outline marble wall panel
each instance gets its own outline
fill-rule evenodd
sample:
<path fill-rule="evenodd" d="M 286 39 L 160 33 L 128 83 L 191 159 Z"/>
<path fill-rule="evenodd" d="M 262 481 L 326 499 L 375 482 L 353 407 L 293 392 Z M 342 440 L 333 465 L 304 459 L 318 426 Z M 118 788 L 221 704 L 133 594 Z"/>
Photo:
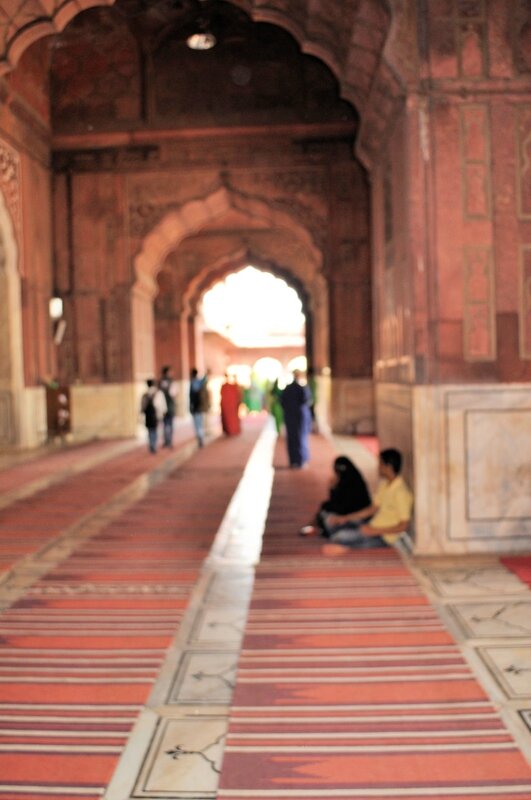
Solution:
<path fill-rule="evenodd" d="M 531 450 L 531 407 L 520 409 L 502 409 L 468 410 L 464 412 L 464 442 L 466 450 L 465 468 L 466 494 L 466 513 L 469 520 L 474 522 L 529 518 L 531 522 L 531 463 L 529 457 Z"/>
<path fill-rule="evenodd" d="M 414 525 L 415 549 L 418 554 L 522 552 L 531 549 L 531 467 L 529 456 L 531 449 L 531 390 L 528 384 L 478 384 L 406 387 L 393 384 L 376 384 L 377 430 L 381 447 L 397 446 L 405 455 L 404 474 L 415 492 Z"/>
<path fill-rule="evenodd" d="M 490 542 L 494 545 L 511 545 L 524 540 L 531 535 L 531 505 L 528 500 L 531 490 L 531 468 L 529 464 L 529 447 L 531 443 L 531 392 L 528 386 L 514 387 L 478 387 L 471 389 L 448 389 L 445 393 L 445 430 L 448 519 L 447 537 L 451 541 Z"/>
<path fill-rule="evenodd" d="M 143 390 L 142 384 L 120 384 L 90 385 L 73 385 L 71 389 L 72 421 L 74 439 L 79 442 L 97 437 L 122 437 L 135 436 L 138 430 L 140 395 Z"/>
<path fill-rule="evenodd" d="M 332 426 L 335 433 L 347 433 L 372 434 L 375 430 L 374 394 L 372 380 L 338 379 L 332 379 L 331 412 Z M 324 409 L 320 407 L 319 414 L 324 418 Z"/>

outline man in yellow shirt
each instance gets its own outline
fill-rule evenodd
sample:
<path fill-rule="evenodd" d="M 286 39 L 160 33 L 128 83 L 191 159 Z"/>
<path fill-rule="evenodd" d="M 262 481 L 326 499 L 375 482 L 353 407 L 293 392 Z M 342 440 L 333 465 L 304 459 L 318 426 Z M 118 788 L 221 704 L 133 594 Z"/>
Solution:
<path fill-rule="evenodd" d="M 337 515 L 327 517 L 330 534 L 328 544 L 323 545 L 322 552 L 326 555 L 337 555 L 352 549 L 365 549 L 392 545 L 401 534 L 409 529 L 413 503 L 413 494 L 400 474 L 402 466 L 402 455 L 398 450 L 390 448 L 380 452 L 379 461 L 379 474 L 382 479 L 375 494 L 371 505 L 357 512 L 343 516 Z"/>

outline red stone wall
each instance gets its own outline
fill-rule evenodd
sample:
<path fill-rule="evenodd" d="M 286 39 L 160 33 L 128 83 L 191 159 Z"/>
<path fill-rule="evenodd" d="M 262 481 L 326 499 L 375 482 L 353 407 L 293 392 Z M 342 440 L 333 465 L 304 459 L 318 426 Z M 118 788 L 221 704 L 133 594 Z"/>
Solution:
<path fill-rule="evenodd" d="M 186 375 L 190 355 L 181 336 L 181 316 L 195 313 L 194 304 L 213 278 L 256 258 L 261 266 L 289 276 L 311 297 L 319 265 L 325 261 L 327 274 L 337 288 L 333 299 L 337 330 L 346 325 L 341 346 L 331 354 L 332 367 L 342 377 L 369 375 L 371 362 L 369 253 L 367 201 L 368 190 L 363 170 L 354 163 L 349 146 L 324 145 L 319 153 L 303 157 L 288 137 L 235 141 L 228 136 L 207 146 L 205 140 L 183 143 L 166 141 L 163 148 L 154 139 L 148 162 L 120 163 L 120 150 L 116 150 L 115 170 L 106 170 L 100 150 L 64 156 L 56 183 L 56 248 L 60 287 L 67 297 L 68 333 L 62 352 L 65 378 L 92 382 L 131 379 L 131 362 L 126 352 L 129 321 L 125 307 L 127 293 L 137 280 L 152 282 L 155 299 L 156 365 L 170 361 Z M 139 256 L 156 231 L 168 243 L 149 268 Z M 206 220 L 203 204 L 222 187 L 230 201 L 222 213 L 214 208 Z M 158 230 L 183 209 L 186 219 Z M 202 218 L 191 218 L 201 208 Z M 223 159 L 226 165 L 222 172 L 218 166 Z M 113 316 L 105 317 L 111 307 Z"/>
<path fill-rule="evenodd" d="M 437 377 L 439 381 L 466 380 L 518 381 L 531 379 L 531 363 L 528 344 L 531 321 L 528 307 L 526 247 L 531 240 L 531 207 L 527 200 L 531 178 L 528 143 L 531 132 L 531 78 L 522 45 L 529 22 L 522 15 L 523 5 L 511 11 L 510 4 L 475 2 L 452 17 L 434 14 L 430 35 L 430 69 L 436 80 L 430 106 L 435 207 L 435 268 L 437 272 Z"/>
<path fill-rule="evenodd" d="M 358 164 L 338 164 L 331 168 L 332 189 L 330 203 L 329 249 L 327 253 L 327 276 L 330 282 L 330 365 L 335 379 L 368 377 L 372 374 L 371 272 L 368 188 L 365 174 Z"/>
<path fill-rule="evenodd" d="M 15 170 L 8 159 L 2 158 L 2 188 L 17 240 L 19 262 L 18 267 L 21 279 L 21 303 L 22 315 L 24 378 L 27 386 L 36 386 L 56 371 L 55 351 L 52 342 L 53 331 L 48 313 L 48 302 L 52 292 L 52 262 L 49 151 L 48 55 L 48 45 L 43 41 L 24 54 L 16 71 L 0 80 L 0 137 L 8 142 L 16 154 L 17 164 Z"/>
<path fill-rule="evenodd" d="M 58 288 L 65 300 L 66 336 L 61 348 L 61 363 L 62 377 L 68 382 L 81 378 L 86 383 L 131 381 L 132 374 L 130 289 L 132 284 L 131 269 L 123 226 L 124 222 L 123 210 L 124 176 L 113 174 L 67 174 L 56 175 L 54 197 L 55 225 L 55 253 Z"/>
<path fill-rule="evenodd" d="M 412 173 L 414 169 L 416 150 L 408 152 L 411 146 L 408 111 L 405 106 L 401 116 L 396 122 L 381 163 L 375 168 L 372 181 L 373 191 L 373 236 L 375 315 L 374 319 L 376 344 L 375 363 L 375 374 L 380 381 L 408 383 L 415 379 L 415 363 L 416 359 L 414 331 L 415 320 L 414 307 L 415 300 L 413 280 L 418 267 L 415 261 L 415 232 L 424 222 L 421 209 L 415 205 L 415 185 Z M 424 304 L 427 298 L 423 295 L 415 299 L 417 303 Z"/>
<path fill-rule="evenodd" d="M 531 224 L 531 176 L 529 143 L 531 136 L 531 70 L 526 45 L 531 25 L 531 13 L 527 4 L 512 5 L 494 0 L 461 3 L 456 0 L 433 0 L 421 30 L 419 52 L 427 54 L 425 63 L 419 62 L 419 78 L 426 77 L 421 95 L 411 95 L 393 124 L 384 158 L 374 171 L 374 237 L 376 301 L 376 374 L 381 381 L 396 382 L 524 381 L 531 379 L 531 309 L 529 304 Z"/>

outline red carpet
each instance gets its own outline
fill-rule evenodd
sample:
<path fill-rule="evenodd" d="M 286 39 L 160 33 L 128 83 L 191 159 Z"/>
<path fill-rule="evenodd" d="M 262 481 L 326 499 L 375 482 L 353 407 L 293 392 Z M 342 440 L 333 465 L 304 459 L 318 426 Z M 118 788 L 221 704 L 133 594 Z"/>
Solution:
<path fill-rule="evenodd" d="M 327 489 L 319 482 L 333 456 L 324 442 L 312 439 L 312 467 L 305 471 L 277 470 L 261 562 L 258 569 L 237 680 L 218 797 L 222 800 L 307 800 L 311 798 L 345 798 L 361 800 L 437 798 L 441 800 L 531 799 L 531 770 L 513 742 L 495 708 L 476 681 L 459 650 L 394 550 L 368 551 L 328 560 L 320 555 L 320 541 L 301 539 L 295 533 L 311 516 Z M 278 450 L 277 461 L 283 464 L 283 449 Z"/>
<path fill-rule="evenodd" d="M 58 800 L 101 797 L 111 777 L 138 711 L 148 696 L 167 649 L 176 631 L 201 567 L 258 433 L 258 425 L 248 425 L 240 438 L 218 441 L 201 451 L 142 500 L 93 539 L 83 542 L 75 553 L 30 588 L 24 598 L 0 614 L 0 800 Z M 51 531 L 88 501 L 81 487 L 65 494 L 54 514 L 47 506 L 48 492 L 32 500 L 34 525 L 47 518 Z M 105 476 L 84 474 L 84 488 L 92 503 L 103 500 L 108 490 L 107 481 L 114 485 L 116 464 L 107 465 Z"/>
<path fill-rule="evenodd" d="M 510 556 L 501 558 L 500 561 L 511 571 L 518 576 L 519 579 L 531 587 L 531 554 L 527 555 Z"/>
<path fill-rule="evenodd" d="M 168 459 L 169 451 L 161 449 L 156 455 L 148 454 L 146 446 L 139 446 L 125 453 L 116 456 L 81 473 L 72 475 L 26 498 L 16 501 L 0 511 L 0 574 L 20 558 L 36 551 L 67 528 L 80 520 L 84 515 L 93 511 L 95 507 L 108 501 L 117 493 L 150 468 Z M 105 448 L 101 443 L 54 454 L 48 457 L 14 467 L 10 476 L 0 473 L 0 489 L 4 491 L 20 488 L 30 481 L 50 475 L 58 465 L 64 470 L 81 458 L 86 457 L 88 452 L 96 454 Z M 175 440 L 177 447 L 190 439 L 190 433 L 180 430 Z"/>

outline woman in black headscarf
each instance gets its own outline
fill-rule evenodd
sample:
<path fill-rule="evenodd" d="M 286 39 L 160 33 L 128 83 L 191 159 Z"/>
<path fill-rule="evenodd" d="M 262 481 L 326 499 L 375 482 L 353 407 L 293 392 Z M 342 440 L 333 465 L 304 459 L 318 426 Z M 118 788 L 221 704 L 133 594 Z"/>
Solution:
<path fill-rule="evenodd" d="M 371 506 L 371 497 L 366 483 L 361 473 L 347 456 L 338 456 L 333 463 L 334 477 L 327 500 L 322 503 L 316 515 L 315 524 L 303 527 L 300 531 L 301 536 L 312 536 L 320 534 L 328 538 L 330 534 L 326 519 L 330 515 L 345 515 L 360 511 Z"/>

